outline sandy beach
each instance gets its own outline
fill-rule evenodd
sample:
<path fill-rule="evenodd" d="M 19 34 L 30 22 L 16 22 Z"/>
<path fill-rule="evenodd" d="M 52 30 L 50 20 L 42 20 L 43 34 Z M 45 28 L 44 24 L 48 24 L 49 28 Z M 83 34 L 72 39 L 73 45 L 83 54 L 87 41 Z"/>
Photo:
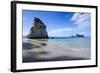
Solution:
<path fill-rule="evenodd" d="M 29 39 L 31 40 L 27 39 L 29 40 L 24 40 L 23 45 L 23 54 L 22 52 L 23 56 L 23 61 L 24 63 L 31 62 L 35 62 L 50 61 L 56 61 L 71 60 L 86 60 L 90 59 L 90 49 L 88 48 L 83 49 L 85 48 L 81 49 L 83 48 L 80 49 L 71 47 L 70 45 L 66 45 L 65 43 L 61 42 L 48 41 L 47 39 L 31 39 L 33 40 Z"/>

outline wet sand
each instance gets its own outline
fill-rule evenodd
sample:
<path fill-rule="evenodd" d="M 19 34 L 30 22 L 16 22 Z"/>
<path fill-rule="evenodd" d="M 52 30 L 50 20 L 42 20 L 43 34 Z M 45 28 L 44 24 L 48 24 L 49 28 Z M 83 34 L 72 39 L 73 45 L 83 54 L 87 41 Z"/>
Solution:
<path fill-rule="evenodd" d="M 45 39 L 40 39 L 42 40 L 38 39 L 37 40 L 33 40 L 26 42 L 24 40 L 23 45 L 23 54 L 22 52 L 23 56 L 23 61 L 24 63 L 33 62 L 43 62 L 47 61 L 45 62 L 50 61 L 62 61 L 67 60 L 65 61 L 70 60 L 86 60 L 90 59 L 90 49 L 78 49 L 72 48 L 65 44 L 61 42 L 49 42 Z"/>

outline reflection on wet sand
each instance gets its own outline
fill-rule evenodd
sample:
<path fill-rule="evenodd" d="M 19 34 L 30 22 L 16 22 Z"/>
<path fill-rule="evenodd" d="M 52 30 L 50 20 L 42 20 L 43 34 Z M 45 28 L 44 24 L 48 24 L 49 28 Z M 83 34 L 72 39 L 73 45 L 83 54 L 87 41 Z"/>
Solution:
<path fill-rule="evenodd" d="M 24 63 L 31 62 L 36 62 L 51 61 L 56 61 L 71 60 L 83 60 L 90 59 L 90 55 L 89 51 L 91 50 L 87 49 L 80 49 L 82 50 L 77 49 L 73 49 L 67 45 L 61 42 L 56 42 L 58 43 L 54 42 L 50 42 L 46 39 L 36 39 L 34 40 L 28 40 L 23 42 L 23 61 Z"/>

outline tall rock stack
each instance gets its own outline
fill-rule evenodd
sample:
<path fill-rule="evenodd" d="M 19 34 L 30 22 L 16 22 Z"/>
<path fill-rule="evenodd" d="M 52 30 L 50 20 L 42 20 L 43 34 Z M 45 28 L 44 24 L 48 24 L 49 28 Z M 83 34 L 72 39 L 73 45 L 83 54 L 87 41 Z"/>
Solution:
<path fill-rule="evenodd" d="M 31 28 L 29 33 L 28 38 L 32 39 L 37 38 L 48 38 L 48 35 L 46 30 L 46 26 L 40 19 L 35 17 L 34 20 L 33 26 Z"/>

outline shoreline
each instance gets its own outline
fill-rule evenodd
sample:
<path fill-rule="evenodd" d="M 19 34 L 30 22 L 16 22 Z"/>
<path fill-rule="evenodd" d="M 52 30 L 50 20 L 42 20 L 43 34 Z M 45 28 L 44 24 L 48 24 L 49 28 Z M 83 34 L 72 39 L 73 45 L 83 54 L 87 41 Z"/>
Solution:
<path fill-rule="evenodd" d="M 90 59 L 90 49 L 79 49 L 75 48 L 77 49 L 73 48 L 67 46 L 69 45 L 65 45 L 67 44 L 56 42 L 58 43 L 52 42 L 48 42 L 47 40 L 41 39 L 42 40 L 37 39 L 39 40 L 34 40 L 27 42 L 23 41 L 23 63 L 32 62 L 41 62 L 45 61 L 43 62 L 48 61 L 63 61 L 67 60 L 65 61 L 74 60 L 86 60 Z"/>

